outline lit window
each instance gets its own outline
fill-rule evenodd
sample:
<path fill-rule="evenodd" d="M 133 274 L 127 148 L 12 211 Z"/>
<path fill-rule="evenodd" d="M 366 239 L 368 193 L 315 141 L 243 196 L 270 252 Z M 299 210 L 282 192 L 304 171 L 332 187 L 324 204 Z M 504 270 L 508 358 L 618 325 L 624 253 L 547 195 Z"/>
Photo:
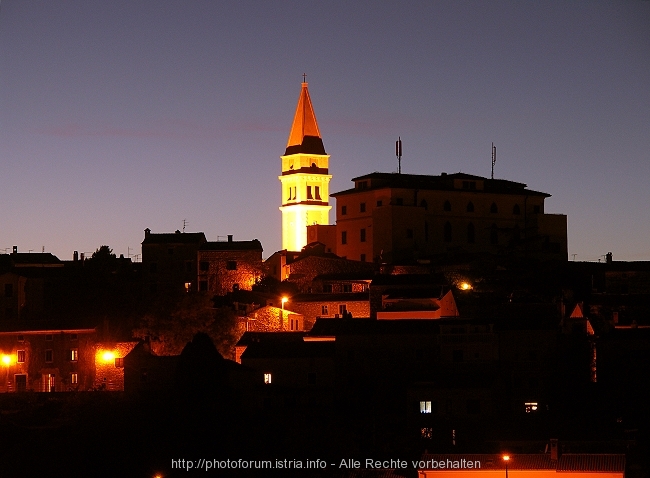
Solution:
<path fill-rule="evenodd" d="M 24 363 L 25 361 L 26 355 L 26 351 L 24 350 L 17 350 L 17 362 L 20 363 Z"/>
<path fill-rule="evenodd" d="M 534 412 L 538 410 L 538 403 L 536 402 L 525 402 L 524 404 L 526 413 L 530 413 Z"/>
<path fill-rule="evenodd" d="M 115 367 L 118 368 L 123 368 L 124 366 L 124 358 L 120 357 L 116 357 L 115 360 Z"/>
<path fill-rule="evenodd" d="M 432 401 L 420 401 L 420 413 L 425 414 L 430 414 L 432 413 L 431 402 Z"/>
<path fill-rule="evenodd" d="M 192 283 L 190 282 L 185 282 L 184 287 L 186 292 L 190 292 L 191 291 Z"/>
<path fill-rule="evenodd" d="M 49 363 L 53 362 L 53 350 L 51 349 L 47 349 L 45 352 L 45 362 Z"/>
<path fill-rule="evenodd" d="M 265 373 L 264 376 L 264 383 L 267 384 L 271 384 L 272 382 L 272 377 L 271 373 Z"/>
<path fill-rule="evenodd" d="M 433 437 L 433 429 L 430 427 L 425 427 L 421 428 L 421 438 L 424 439 L 432 439 Z"/>
<path fill-rule="evenodd" d="M 70 383 L 73 384 L 78 384 L 78 374 L 76 373 L 71 373 Z"/>
<path fill-rule="evenodd" d="M 75 348 L 70 350 L 70 361 L 78 361 L 78 349 Z"/>

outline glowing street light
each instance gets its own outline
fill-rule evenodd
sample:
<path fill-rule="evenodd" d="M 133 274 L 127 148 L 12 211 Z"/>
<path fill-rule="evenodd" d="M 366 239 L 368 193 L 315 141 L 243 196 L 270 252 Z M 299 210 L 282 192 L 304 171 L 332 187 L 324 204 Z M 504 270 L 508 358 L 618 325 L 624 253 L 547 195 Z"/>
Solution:
<path fill-rule="evenodd" d="M 104 351 L 101 356 L 103 361 L 108 362 L 110 362 L 114 360 L 115 358 L 115 353 L 111 351 Z"/>
<path fill-rule="evenodd" d="M 465 291 L 470 290 L 472 289 L 472 285 L 470 283 L 466 282 L 462 282 L 459 287 L 460 289 Z"/>
<path fill-rule="evenodd" d="M 281 298 L 281 308 L 284 309 L 284 304 L 289 300 L 286 296 Z"/>
<path fill-rule="evenodd" d="M 504 454 L 502 457 L 502 458 L 505 463 L 505 477 L 507 478 L 508 476 L 508 462 L 510 461 L 510 457 L 508 454 Z"/>
<path fill-rule="evenodd" d="M 4 366 L 8 366 L 11 365 L 12 359 L 11 355 L 3 354 L 1 358 L 2 363 Z"/>

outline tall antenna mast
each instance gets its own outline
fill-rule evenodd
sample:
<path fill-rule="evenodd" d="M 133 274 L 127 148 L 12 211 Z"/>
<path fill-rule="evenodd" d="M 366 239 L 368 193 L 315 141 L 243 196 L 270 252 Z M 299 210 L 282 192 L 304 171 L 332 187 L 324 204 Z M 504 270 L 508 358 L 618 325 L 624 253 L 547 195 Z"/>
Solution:
<path fill-rule="evenodd" d="M 186 219 L 183 219 L 183 228 L 182 230 L 184 234 L 185 230 L 185 229 L 188 224 Z"/>
<path fill-rule="evenodd" d="M 398 140 L 396 142 L 396 155 L 398 159 L 398 174 L 401 174 L 401 164 L 402 150 L 402 146 L 401 137 L 398 136 Z"/>
<path fill-rule="evenodd" d="M 496 161 L 496 149 L 497 149 L 493 142 L 492 143 L 492 162 L 491 179 L 494 179 L 494 168 Z"/>

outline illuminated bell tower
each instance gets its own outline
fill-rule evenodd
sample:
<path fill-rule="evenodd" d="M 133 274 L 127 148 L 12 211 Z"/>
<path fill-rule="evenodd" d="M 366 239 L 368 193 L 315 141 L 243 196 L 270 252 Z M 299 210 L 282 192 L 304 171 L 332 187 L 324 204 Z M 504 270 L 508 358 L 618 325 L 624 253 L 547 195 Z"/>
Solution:
<path fill-rule="evenodd" d="M 328 185 L 332 176 L 328 174 L 328 156 L 325 151 L 311 102 L 306 82 L 303 82 L 294 119 L 289 136 L 285 153 L 281 156 L 282 164 L 282 173 L 280 177 L 282 192 L 282 205 L 279 209 L 282 213 L 282 248 L 291 251 L 300 251 L 307 243 L 307 226 L 315 224 L 329 225 L 329 211 L 331 207 L 328 203 L 329 194 Z"/>

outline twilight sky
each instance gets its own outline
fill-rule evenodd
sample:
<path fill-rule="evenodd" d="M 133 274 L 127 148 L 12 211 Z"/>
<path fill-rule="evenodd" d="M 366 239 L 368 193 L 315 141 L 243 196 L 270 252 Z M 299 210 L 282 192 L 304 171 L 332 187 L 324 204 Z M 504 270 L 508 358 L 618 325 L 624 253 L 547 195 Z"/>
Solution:
<path fill-rule="evenodd" d="M 118 254 L 139 254 L 145 227 L 155 232 L 174 232 L 187 220 L 186 232 L 204 231 L 209 241 L 232 233 L 236 240 L 261 239 L 265 258 L 281 247 L 280 165 L 305 71 L 326 151 L 330 155 L 331 193 L 351 187 L 351 178 L 375 171 L 397 171 L 393 144 L 399 134 L 403 141 L 402 172 L 417 174 L 465 172 L 490 177 L 491 141 L 499 148 L 495 177 L 527 183 L 530 188 L 550 193 L 545 212 L 568 214 L 569 254 L 591 262 L 612 250 L 615 260 L 650 260 L 650 1 L 440 1 L 360 2 L 156 0 L 3 0 L 0 7 L 0 253 L 16 244 L 21 252 L 44 250 L 69 260 L 74 250 L 89 253 L 106 243 Z"/>

